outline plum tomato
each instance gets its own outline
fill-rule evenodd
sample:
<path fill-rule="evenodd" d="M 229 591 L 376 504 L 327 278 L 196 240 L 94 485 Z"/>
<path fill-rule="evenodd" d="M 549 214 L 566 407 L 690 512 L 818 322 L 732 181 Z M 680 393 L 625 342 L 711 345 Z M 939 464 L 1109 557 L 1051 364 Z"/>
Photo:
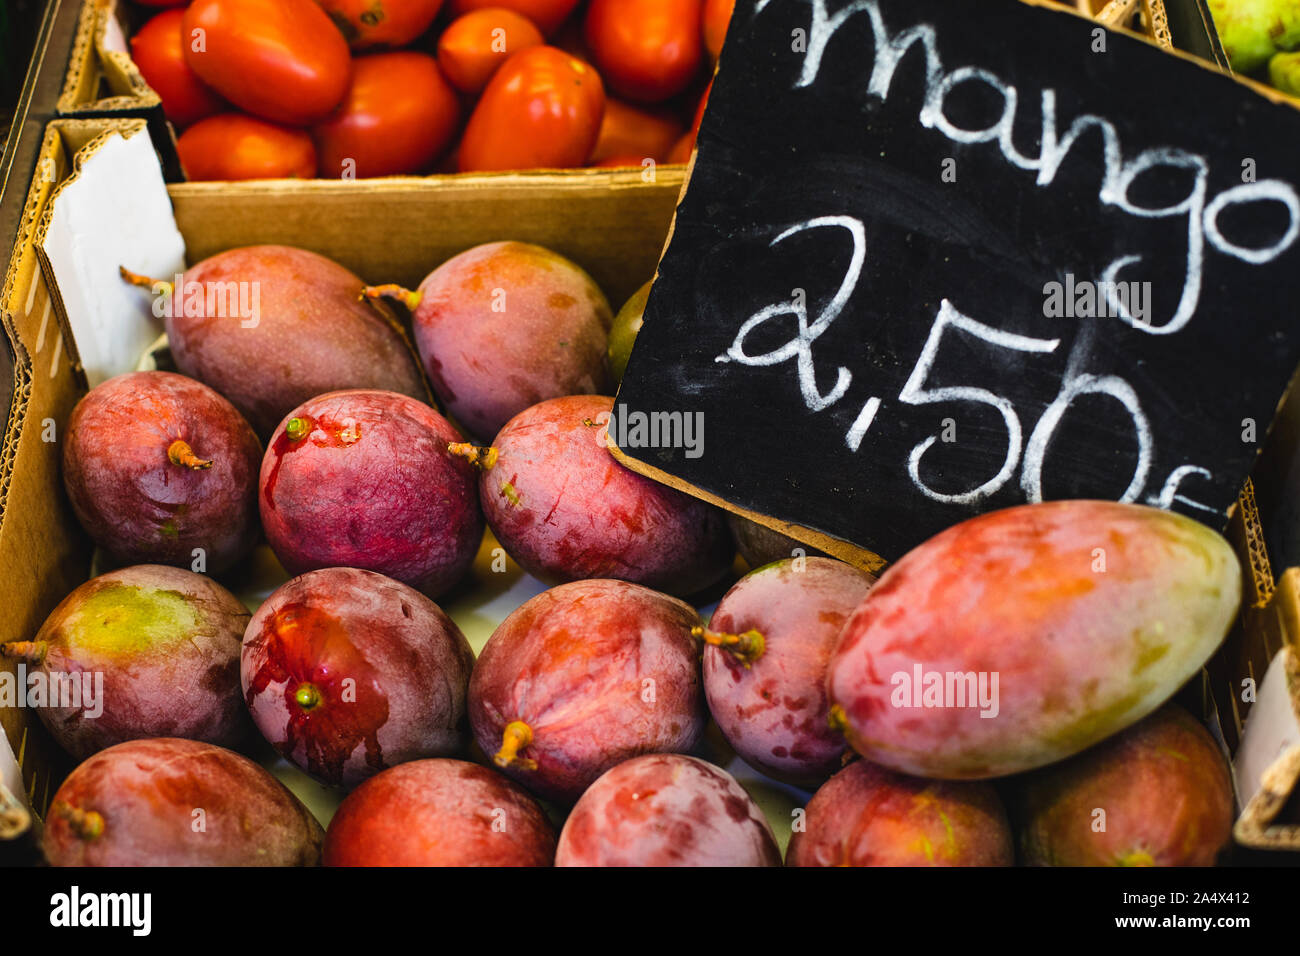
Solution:
<path fill-rule="evenodd" d="M 460 167 L 463 172 L 539 168 L 568 168 L 586 165 L 597 140 L 605 107 L 603 84 L 594 67 L 550 46 L 536 46 L 513 54 L 492 78 L 469 120 L 460 148 Z"/>
<path fill-rule="evenodd" d="M 524 16 L 504 8 L 486 8 L 468 13 L 451 23 L 440 36 L 437 47 L 438 62 L 448 80 L 459 90 L 468 94 L 477 94 L 484 89 L 498 68 L 514 52 L 544 44 L 544 38 L 535 25 Z"/>
<path fill-rule="evenodd" d="M 180 8 L 162 11 L 148 21 L 130 40 L 131 56 L 147 83 L 159 95 L 167 118 L 179 128 L 184 128 L 200 120 L 228 109 L 224 99 L 200 79 L 188 65 L 184 53 L 184 42 L 181 23 L 185 13 Z"/>
<path fill-rule="evenodd" d="M 224 113 L 198 121 L 179 137 L 178 150 L 187 178 L 194 181 L 293 178 L 312 178 L 316 175 L 317 155 L 310 136 L 306 131 L 273 123 L 240 113 Z"/>
<path fill-rule="evenodd" d="M 291 125 L 305 125 L 324 119 L 342 100 L 347 91 L 351 64 L 347 42 L 315 0 L 196 0 L 185 11 L 182 25 L 186 40 L 185 59 L 202 80 L 239 107 L 262 118 Z"/>
<path fill-rule="evenodd" d="M 585 38 L 596 65 L 611 90 L 630 100 L 646 103 L 662 102 L 683 91 L 696 75 L 703 58 L 701 30 L 703 0 L 592 0 L 586 15 Z"/>
<path fill-rule="evenodd" d="M 323 178 L 369 177 L 426 172 L 451 141 L 459 124 L 460 103 L 432 55 L 407 50 L 359 56 L 354 63 L 352 82 L 342 105 L 323 123 L 312 129 L 317 151 L 319 175 Z"/>
<path fill-rule="evenodd" d="M 657 108 L 641 108 L 610 98 L 607 102 L 597 142 L 591 157 L 592 163 L 599 164 L 610 157 L 621 156 L 638 156 L 635 165 L 641 165 L 642 158 L 650 158 L 663 163 L 684 131 L 681 123 L 670 113 Z"/>
<path fill-rule="evenodd" d="M 705 0 L 703 14 L 703 40 L 711 62 L 716 62 L 719 57 L 735 7 L 735 0 Z"/>
<path fill-rule="evenodd" d="M 686 133 L 679 139 L 670 152 L 667 159 L 668 164 L 686 164 L 690 162 L 695 146 L 696 134 L 692 131 Z"/>
<path fill-rule="evenodd" d="M 430 27 L 442 8 L 442 0 L 316 0 L 337 26 L 350 46 L 356 51 L 379 47 L 402 47 L 414 41 Z"/>

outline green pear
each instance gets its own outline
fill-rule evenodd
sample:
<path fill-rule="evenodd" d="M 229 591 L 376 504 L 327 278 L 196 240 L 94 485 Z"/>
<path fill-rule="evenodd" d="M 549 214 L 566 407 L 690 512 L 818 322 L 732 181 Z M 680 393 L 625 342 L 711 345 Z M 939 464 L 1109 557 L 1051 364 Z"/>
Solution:
<path fill-rule="evenodd" d="M 1276 52 L 1292 50 L 1300 46 L 1300 5 L 1292 0 L 1208 0 L 1220 39 L 1234 71 L 1241 73 L 1249 73 L 1263 66 Z"/>

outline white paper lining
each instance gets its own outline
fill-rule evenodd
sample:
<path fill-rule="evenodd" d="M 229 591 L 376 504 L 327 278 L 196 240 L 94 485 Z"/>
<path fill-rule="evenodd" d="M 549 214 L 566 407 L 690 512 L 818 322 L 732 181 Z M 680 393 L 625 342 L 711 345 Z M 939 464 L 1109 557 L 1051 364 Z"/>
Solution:
<path fill-rule="evenodd" d="M 152 314 L 151 297 L 121 280 L 119 266 L 169 282 L 184 268 L 185 242 L 176 226 L 162 172 L 148 135 L 142 132 L 127 139 L 115 134 L 84 160 L 78 177 L 64 185 L 54 200 L 52 217 L 42 248 L 52 267 L 90 387 L 135 368 L 141 354 L 162 330 L 162 322 Z"/>

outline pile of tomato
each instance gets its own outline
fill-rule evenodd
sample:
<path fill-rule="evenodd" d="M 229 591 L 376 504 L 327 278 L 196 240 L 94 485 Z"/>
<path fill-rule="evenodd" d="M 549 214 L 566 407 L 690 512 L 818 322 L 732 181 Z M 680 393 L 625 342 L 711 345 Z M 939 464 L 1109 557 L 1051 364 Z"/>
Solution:
<path fill-rule="evenodd" d="M 181 163 L 192 181 L 293 177 L 354 178 L 392 175 L 686 162 L 692 151 L 712 75 L 735 0 L 138 0 L 138 6 L 157 8 L 131 39 L 132 56 L 178 132 Z"/>

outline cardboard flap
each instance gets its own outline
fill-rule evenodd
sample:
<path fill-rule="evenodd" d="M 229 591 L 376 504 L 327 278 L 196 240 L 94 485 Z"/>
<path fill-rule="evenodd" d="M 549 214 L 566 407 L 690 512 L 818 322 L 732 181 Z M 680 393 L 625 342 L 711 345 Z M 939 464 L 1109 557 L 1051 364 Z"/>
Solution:
<path fill-rule="evenodd" d="M 17 448 L 32 386 L 32 364 L 31 359 L 19 336 L 9 315 L 3 312 L 0 317 L 4 343 L 13 359 L 10 402 L 4 410 L 6 427 L 0 440 L 0 520 L 3 520 L 17 455 Z"/>
<path fill-rule="evenodd" d="M 140 110 L 160 106 L 160 97 L 149 86 L 130 57 L 128 43 L 118 18 L 116 0 L 88 0 L 83 7 L 69 62 L 69 69 L 57 107 L 61 114 L 81 113 L 90 110 L 108 114 L 130 110 Z"/>
<path fill-rule="evenodd" d="M 5 735 L 0 733 L 0 785 L 25 807 L 30 807 L 28 800 L 20 766 L 14 753 Z M 0 797 L 1 803 L 4 797 Z"/>
<path fill-rule="evenodd" d="M 1249 713 L 1233 765 L 1238 802 L 1243 809 L 1234 829 L 1237 841 L 1250 846 L 1300 849 L 1300 820 L 1279 819 L 1300 776 L 1300 702 L 1297 698 L 1300 682 L 1296 655 L 1291 647 L 1284 647 L 1273 660 L 1258 688 L 1257 698 Z"/>
<path fill-rule="evenodd" d="M 150 299 L 121 280 L 119 266 L 169 281 L 184 269 L 185 243 L 176 227 L 163 176 L 144 121 L 126 121 L 118 128 L 94 138 L 77 152 L 72 176 L 57 189 L 37 231 L 36 243 L 58 313 L 64 319 L 78 363 L 89 387 L 135 368 L 140 355 L 162 330 L 162 322 L 151 314 Z M 114 223 L 113 229 L 103 229 L 103 223 Z"/>
<path fill-rule="evenodd" d="M 16 839 L 31 828 L 32 818 L 30 803 L 23 784 L 22 770 L 4 734 L 0 733 L 0 841 Z"/>

